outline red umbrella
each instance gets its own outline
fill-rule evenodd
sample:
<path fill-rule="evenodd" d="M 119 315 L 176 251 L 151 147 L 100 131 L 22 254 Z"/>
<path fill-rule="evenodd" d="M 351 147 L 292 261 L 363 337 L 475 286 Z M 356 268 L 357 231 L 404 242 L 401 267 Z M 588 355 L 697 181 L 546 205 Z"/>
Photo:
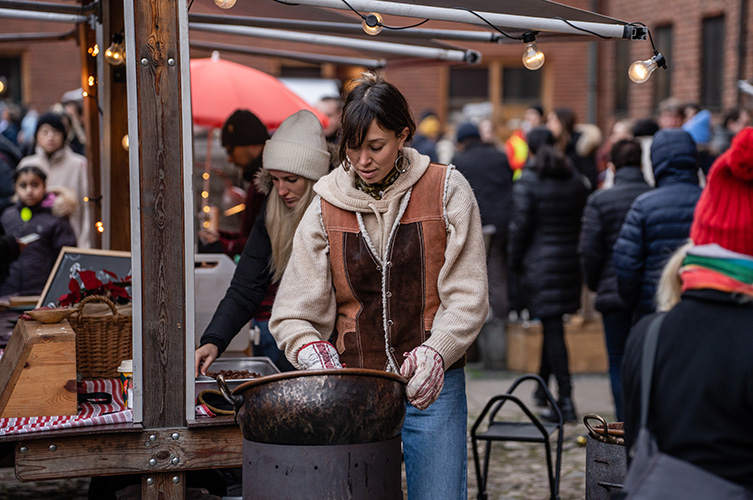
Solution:
<path fill-rule="evenodd" d="M 284 119 L 303 108 L 314 112 L 325 127 L 328 123 L 328 118 L 308 104 L 276 78 L 256 69 L 229 61 L 223 60 L 213 54 L 212 58 L 190 60 L 193 122 L 197 125 L 213 128 L 221 128 L 225 120 L 238 108 L 250 109 L 270 130 L 277 129 Z"/>

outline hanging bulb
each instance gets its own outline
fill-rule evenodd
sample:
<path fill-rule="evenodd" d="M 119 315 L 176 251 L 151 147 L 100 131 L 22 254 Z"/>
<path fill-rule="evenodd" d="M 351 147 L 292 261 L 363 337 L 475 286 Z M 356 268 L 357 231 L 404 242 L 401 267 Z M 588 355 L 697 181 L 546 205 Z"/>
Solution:
<path fill-rule="evenodd" d="M 628 74 L 631 80 L 636 83 L 643 83 L 648 80 L 651 74 L 659 67 L 666 69 L 666 61 L 662 54 L 655 51 L 655 55 L 651 59 L 643 61 L 637 61 L 631 64 L 628 71 Z"/>
<path fill-rule="evenodd" d="M 112 37 L 112 43 L 105 51 L 104 56 L 106 61 L 113 66 L 121 66 L 124 62 L 124 55 L 125 51 L 122 44 L 123 40 L 123 34 L 115 33 Z"/>
<path fill-rule="evenodd" d="M 0 77 L 0 95 L 1 95 L 6 91 L 7 87 L 6 79 L 4 77 Z"/>
<path fill-rule="evenodd" d="M 382 23 L 383 19 L 379 13 L 370 13 L 364 17 L 362 24 L 363 31 L 370 35 L 377 35 L 382 31 L 383 27 Z"/>
<path fill-rule="evenodd" d="M 129 151 L 129 138 L 128 134 L 126 134 L 122 137 L 121 141 L 121 145 L 122 147 L 125 151 Z"/>
<path fill-rule="evenodd" d="M 545 61 L 545 57 L 543 52 L 538 47 L 535 40 L 535 32 L 527 32 L 523 34 L 523 41 L 525 44 L 524 52 L 522 57 L 522 61 L 525 67 L 530 70 L 537 70 L 542 67 Z"/>
<path fill-rule="evenodd" d="M 236 0 L 215 0 L 215 4 L 219 7 L 223 9 L 229 9 L 233 7 L 236 3 Z"/>

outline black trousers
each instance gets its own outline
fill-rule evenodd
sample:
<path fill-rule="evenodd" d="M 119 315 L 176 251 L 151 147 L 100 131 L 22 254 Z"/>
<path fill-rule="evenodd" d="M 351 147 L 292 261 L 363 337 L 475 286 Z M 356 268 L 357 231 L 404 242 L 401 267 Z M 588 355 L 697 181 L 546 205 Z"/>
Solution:
<path fill-rule="evenodd" d="M 541 364 L 539 374 L 544 381 L 548 383 L 549 376 L 553 374 L 558 386 L 558 399 L 570 398 L 572 394 L 571 376 L 569 370 L 569 363 L 567 350 L 564 339 L 564 325 L 561 316 L 554 316 L 541 318 L 543 333 L 543 338 L 541 360 Z"/>

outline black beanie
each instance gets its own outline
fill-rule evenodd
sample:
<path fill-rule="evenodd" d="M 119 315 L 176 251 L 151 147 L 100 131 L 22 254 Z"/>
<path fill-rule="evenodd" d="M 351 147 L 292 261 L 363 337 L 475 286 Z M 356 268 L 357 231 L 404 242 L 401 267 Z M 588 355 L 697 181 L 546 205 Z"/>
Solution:
<path fill-rule="evenodd" d="M 221 143 L 224 148 L 239 146 L 258 145 L 264 144 L 269 137 L 267 129 L 257 116 L 248 110 L 244 109 L 238 109 L 226 120 L 223 126 L 221 136 Z"/>
<path fill-rule="evenodd" d="M 37 127 L 35 132 L 35 136 L 39 131 L 41 126 L 46 124 L 49 125 L 60 132 L 65 136 L 66 134 L 66 129 L 61 117 L 59 115 L 52 112 L 48 112 L 39 117 L 37 123 Z"/>

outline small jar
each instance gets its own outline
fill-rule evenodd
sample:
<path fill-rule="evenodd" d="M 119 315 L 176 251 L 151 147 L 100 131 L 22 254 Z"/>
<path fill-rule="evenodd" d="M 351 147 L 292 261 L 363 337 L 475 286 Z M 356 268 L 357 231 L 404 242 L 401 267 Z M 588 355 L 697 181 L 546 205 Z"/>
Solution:
<path fill-rule="evenodd" d="M 118 368 L 118 372 L 120 373 L 120 381 L 123 400 L 129 410 L 133 408 L 133 360 L 129 359 L 130 360 L 123 360 Z"/>

